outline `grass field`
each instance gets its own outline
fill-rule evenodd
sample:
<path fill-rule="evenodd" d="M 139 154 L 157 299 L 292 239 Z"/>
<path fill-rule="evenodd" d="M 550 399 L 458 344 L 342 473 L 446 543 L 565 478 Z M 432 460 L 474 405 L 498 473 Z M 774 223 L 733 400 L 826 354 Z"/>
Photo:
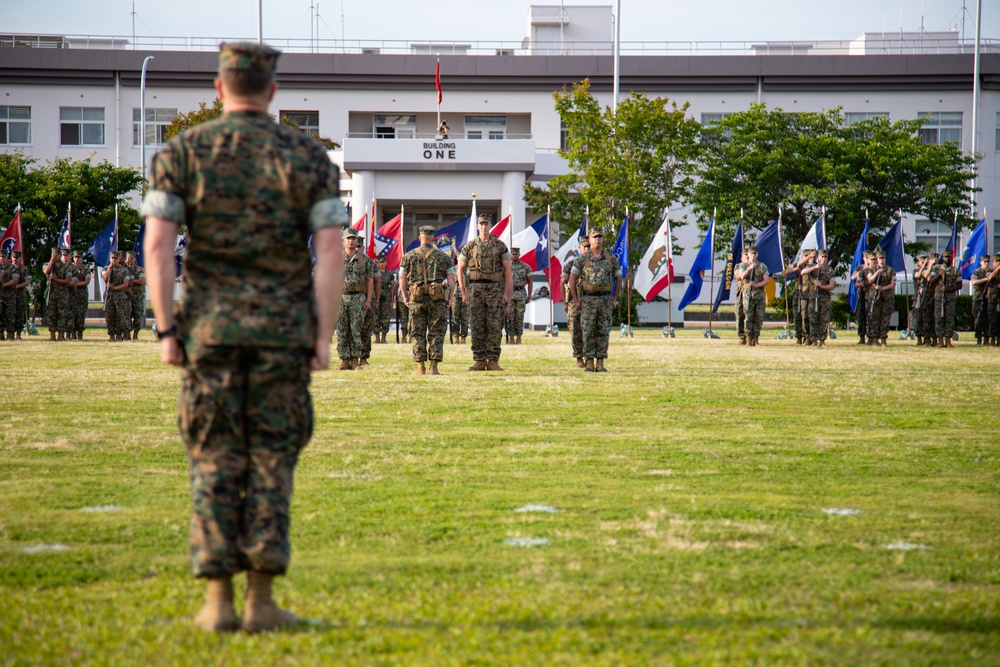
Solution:
<path fill-rule="evenodd" d="M 408 345 L 375 346 L 372 369 L 314 375 L 317 431 L 298 468 L 293 509 L 293 568 L 275 589 L 279 601 L 310 621 L 293 631 L 264 635 L 206 636 L 189 629 L 204 590 L 187 570 L 187 464 L 176 429 L 177 371 L 161 366 L 151 340 L 111 345 L 95 341 L 0 343 L 0 371 L 5 379 L 0 410 L 0 665 L 459 665 L 1000 664 L 1000 422 L 997 411 L 1000 351 L 970 346 L 968 334 L 954 350 L 926 350 L 890 339 L 889 350 L 858 348 L 852 334 L 819 351 L 766 337 L 761 348 L 738 347 L 730 331 L 715 341 L 703 339 L 699 328 L 665 341 L 653 330 L 624 341 L 613 331 L 608 374 L 583 374 L 572 365 L 565 333 L 555 340 L 528 333 L 523 346 L 504 348 L 502 373 L 467 373 L 470 351 L 446 344 L 443 377 L 412 378 Z"/>

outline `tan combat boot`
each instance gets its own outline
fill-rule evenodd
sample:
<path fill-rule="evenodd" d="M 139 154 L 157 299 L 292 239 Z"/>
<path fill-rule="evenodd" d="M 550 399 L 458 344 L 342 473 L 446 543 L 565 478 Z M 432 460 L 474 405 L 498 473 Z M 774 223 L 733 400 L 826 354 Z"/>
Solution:
<path fill-rule="evenodd" d="M 414 372 L 414 376 L 422 376 L 426 374 L 425 366 L 425 362 L 416 362 L 419 364 Z"/>
<path fill-rule="evenodd" d="M 441 375 L 438 369 L 438 360 L 431 360 L 429 374 L 434 376 Z"/>
<path fill-rule="evenodd" d="M 50 331 L 50 341 L 55 341 L 56 339 L 55 333 L 54 331 Z"/>
<path fill-rule="evenodd" d="M 581 369 L 585 368 L 585 361 L 583 357 L 577 357 L 576 360 L 577 364 L 576 362 L 577 368 Z"/>
<path fill-rule="evenodd" d="M 345 370 L 352 370 L 353 368 L 352 360 L 349 358 L 344 358 L 338 370 L 344 371 Z"/>
<path fill-rule="evenodd" d="M 242 623 L 243 630 L 251 634 L 294 626 L 298 622 L 298 618 L 292 613 L 278 607 L 272 597 L 272 575 L 252 571 L 248 571 L 248 587 L 244 607 Z"/>
<path fill-rule="evenodd" d="M 584 371 L 587 372 L 595 372 L 595 363 L 593 358 L 587 358 L 585 362 Z"/>
<path fill-rule="evenodd" d="M 16 340 L 20 341 L 22 340 L 21 333 L 19 330 L 17 333 L 16 331 Z"/>
<path fill-rule="evenodd" d="M 207 632 L 232 632 L 238 627 L 236 615 L 233 606 L 233 592 L 231 576 L 220 577 L 208 579 L 205 601 L 204 605 L 194 621 L 196 627 Z"/>
<path fill-rule="evenodd" d="M 748 342 L 747 337 L 743 336 L 742 335 L 739 339 L 739 345 L 748 345 Z"/>
<path fill-rule="evenodd" d="M 483 371 L 487 370 L 487 361 L 483 360 L 479 360 L 481 361 L 476 361 L 473 365 L 469 367 L 468 371 Z"/>
<path fill-rule="evenodd" d="M 133 334 L 132 339 L 133 340 L 137 341 L 139 338 L 139 332 L 138 330 L 134 330 Z"/>
<path fill-rule="evenodd" d="M 366 358 L 359 358 L 355 365 L 355 368 L 360 368 L 365 367 L 370 365 Z"/>
<path fill-rule="evenodd" d="M 946 336 L 945 341 L 945 347 L 947 348 L 951 348 L 953 347 L 952 342 L 952 338 Z"/>
<path fill-rule="evenodd" d="M 515 344 L 517 345 L 521 345 L 521 337 L 519 334 L 516 338 L 516 340 Z"/>
<path fill-rule="evenodd" d="M 60 331 L 58 334 L 57 340 L 60 341 L 65 341 L 66 337 L 64 332 Z"/>
<path fill-rule="evenodd" d="M 503 369 L 498 363 L 497 361 L 492 360 L 488 360 L 486 370 L 489 371 L 502 371 Z"/>
<path fill-rule="evenodd" d="M 596 361 L 595 372 L 608 372 L 604 365 L 604 359 L 598 358 Z"/>

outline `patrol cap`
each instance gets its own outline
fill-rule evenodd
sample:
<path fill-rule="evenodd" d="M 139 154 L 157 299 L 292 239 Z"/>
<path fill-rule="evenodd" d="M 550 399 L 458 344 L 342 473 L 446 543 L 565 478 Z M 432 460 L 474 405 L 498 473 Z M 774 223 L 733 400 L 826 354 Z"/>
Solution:
<path fill-rule="evenodd" d="M 384 263 L 387 262 L 387 258 L 385 253 L 384 252 L 377 255 L 376 261 Z"/>
<path fill-rule="evenodd" d="M 126 253 L 126 257 L 128 258 L 132 258 L 137 256 L 136 252 L 134 251 L 127 251 Z"/>
<path fill-rule="evenodd" d="M 418 231 L 420 235 L 433 236 L 437 230 L 433 226 L 421 226 Z"/>
<path fill-rule="evenodd" d="M 603 233 L 600 229 L 595 227 L 590 229 L 588 233 L 588 237 L 591 238 L 599 237 L 603 238 Z"/>
<path fill-rule="evenodd" d="M 874 255 L 876 259 L 881 258 L 886 258 L 886 256 L 884 252 L 880 251 L 875 251 Z"/>
<path fill-rule="evenodd" d="M 477 224 L 492 224 L 492 218 L 486 214 L 482 214 L 477 217 Z"/>
<path fill-rule="evenodd" d="M 510 251 L 513 255 L 515 253 L 520 254 L 520 249 L 517 247 L 512 247 L 511 249 L 510 247 Z"/>
<path fill-rule="evenodd" d="M 1000 262 L 1000 254 L 997 254 L 993 255 L 993 261 L 996 262 Z M 15 253 L 17 252 L 19 251 L 15 251 Z"/>
<path fill-rule="evenodd" d="M 22 251 L 18 250 L 14 250 L 13 249 L 12 254 L 14 257 L 18 257 L 22 256 Z"/>
<path fill-rule="evenodd" d="M 65 255 L 69 255 L 71 254 L 71 250 L 68 248 L 62 248 L 60 251 L 61 254 Z"/>
<path fill-rule="evenodd" d="M 342 235 L 342 239 L 355 238 L 359 238 L 357 233 L 352 227 L 348 227 L 343 230 Z"/>
<path fill-rule="evenodd" d="M 81 258 L 83 257 L 83 253 L 79 250 L 75 250 L 72 254 L 73 258 Z"/>
<path fill-rule="evenodd" d="M 61 249 L 57 247 L 53 247 L 55 248 L 52 248 L 52 253 L 57 255 L 61 254 Z"/>
<path fill-rule="evenodd" d="M 987 254 L 983 254 L 979 258 L 981 262 L 984 261 L 990 262 L 990 256 Z"/>
<path fill-rule="evenodd" d="M 750 246 L 745 247 L 744 252 L 757 254 L 759 252 L 757 246 L 755 245 L 750 245 Z"/>
<path fill-rule="evenodd" d="M 922 252 L 917 255 L 917 260 L 925 259 L 929 256 L 926 252 Z"/>
<path fill-rule="evenodd" d="M 928 258 L 932 260 L 937 260 L 939 257 L 938 253 L 933 252 L 929 252 L 931 253 L 928 253 Z"/>
<path fill-rule="evenodd" d="M 578 240 L 579 240 L 579 245 L 589 247 L 589 239 L 586 235 L 581 235 Z"/>
<path fill-rule="evenodd" d="M 825 258 L 828 257 L 828 252 L 825 250 L 820 250 L 817 252 L 817 256 Z"/>
<path fill-rule="evenodd" d="M 273 76 L 280 52 L 266 45 L 246 42 L 221 43 L 218 68 L 220 72 L 224 70 L 232 70 L 255 71 L 269 76 Z"/>

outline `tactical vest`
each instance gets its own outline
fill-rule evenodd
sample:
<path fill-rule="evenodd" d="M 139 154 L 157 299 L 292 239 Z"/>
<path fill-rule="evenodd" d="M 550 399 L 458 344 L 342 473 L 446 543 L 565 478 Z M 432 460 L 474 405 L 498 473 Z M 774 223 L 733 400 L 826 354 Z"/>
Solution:
<path fill-rule="evenodd" d="M 344 270 L 344 285 L 343 289 L 345 294 L 367 293 L 367 287 L 365 277 L 365 269 L 366 265 L 365 260 L 362 256 L 361 251 L 357 251 L 353 258 L 345 255 Z"/>
<path fill-rule="evenodd" d="M 436 274 L 437 268 L 437 262 L 429 262 L 436 249 L 432 246 L 422 246 L 414 251 L 416 256 L 420 258 L 422 282 L 407 282 L 408 294 L 411 301 L 418 303 L 428 299 L 432 301 L 445 301 L 444 285 Z M 429 275 L 428 273 L 428 264 L 433 264 Z M 408 274 L 408 279 L 412 280 L 416 277 Z"/>
<path fill-rule="evenodd" d="M 500 242 L 494 243 L 477 239 L 469 244 L 471 247 L 466 255 L 469 269 L 469 279 L 473 281 L 486 281 L 500 283 L 504 280 L 502 253 L 497 246 L 503 247 Z"/>
<path fill-rule="evenodd" d="M 580 272 L 581 285 L 585 293 L 610 293 L 612 289 L 613 276 L 612 263 L 613 258 L 606 250 L 602 250 L 601 263 L 596 262 L 597 258 L 589 251 L 585 254 L 582 268 Z M 606 277 L 607 283 L 603 282 Z M 606 271 L 601 267 L 606 267 Z"/>

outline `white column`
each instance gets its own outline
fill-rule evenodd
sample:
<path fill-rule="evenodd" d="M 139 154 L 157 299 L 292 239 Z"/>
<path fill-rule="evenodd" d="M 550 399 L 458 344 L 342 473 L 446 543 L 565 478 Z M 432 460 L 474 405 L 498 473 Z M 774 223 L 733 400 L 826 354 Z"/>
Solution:
<path fill-rule="evenodd" d="M 508 211 L 512 211 L 512 232 L 516 234 L 525 228 L 525 204 L 523 188 L 526 177 L 525 172 L 503 172 L 501 187 L 501 205 L 500 218 L 506 216 Z"/>
<path fill-rule="evenodd" d="M 352 175 L 352 195 L 351 199 L 352 217 L 351 224 L 358 220 L 364 212 L 369 212 L 370 205 L 372 200 L 376 182 L 375 172 L 368 170 L 363 171 L 355 171 Z"/>

